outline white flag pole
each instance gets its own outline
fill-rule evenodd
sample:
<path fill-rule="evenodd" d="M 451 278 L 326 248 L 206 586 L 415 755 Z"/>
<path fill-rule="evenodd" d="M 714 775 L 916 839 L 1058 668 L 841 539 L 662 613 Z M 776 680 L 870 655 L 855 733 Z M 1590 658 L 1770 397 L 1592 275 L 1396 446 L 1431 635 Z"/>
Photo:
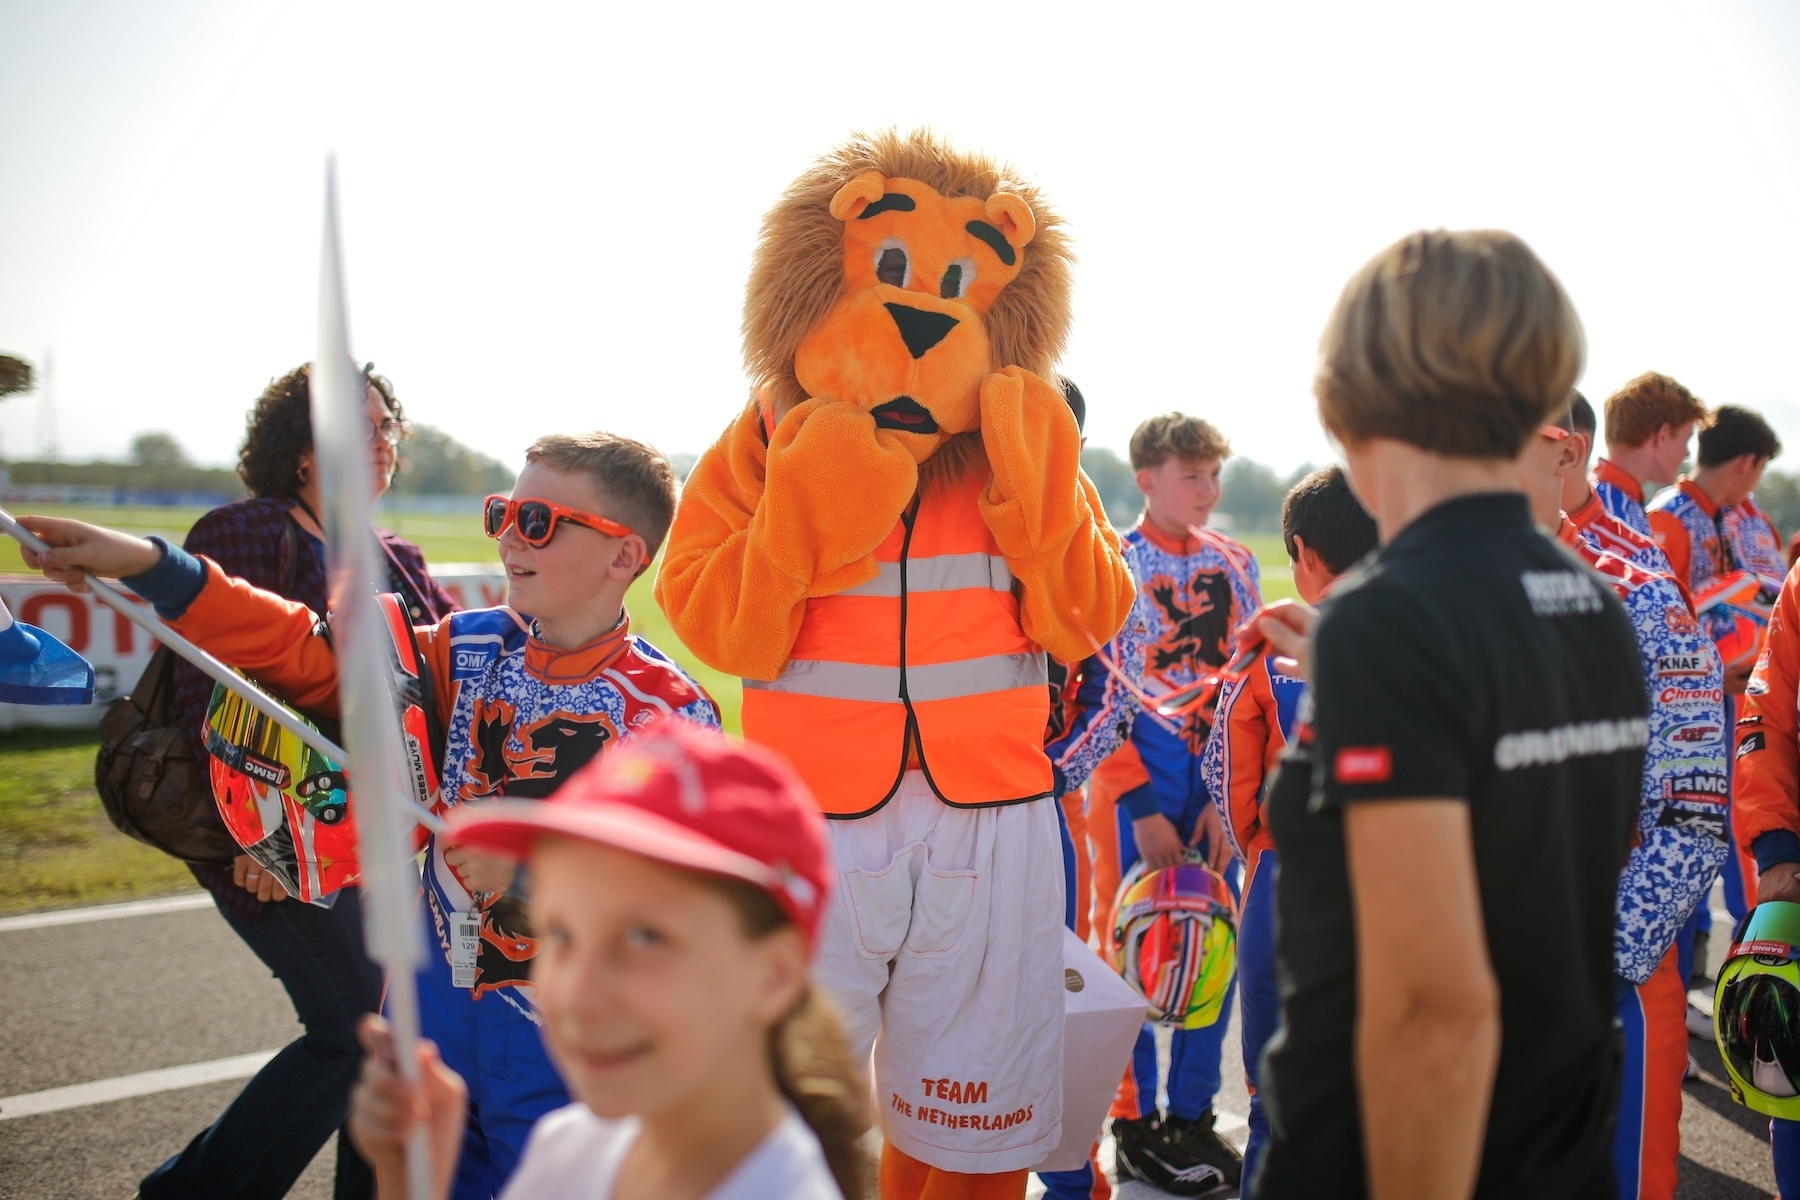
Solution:
<path fill-rule="evenodd" d="M 233 671 L 214 656 L 177 633 L 153 614 L 146 606 L 136 602 L 91 573 L 84 572 L 84 579 L 94 597 L 136 625 L 153 638 L 169 646 L 173 651 L 321 754 L 336 763 L 345 763 L 345 750 L 295 714 L 279 701 Z M 39 553 L 53 549 L 0 508 L 0 530 L 27 548 Z"/>
<path fill-rule="evenodd" d="M 371 957 L 388 971 L 387 1012 L 402 1073 L 417 1087 L 421 1082 L 416 1050 L 420 1030 L 416 977 L 424 949 L 414 915 L 420 887 L 402 813 L 409 781 L 391 670 L 389 636 L 376 600 L 376 546 L 369 521 L 375 461 L 364 377 L 351 358 L 342 272 L 334 160 L 328 158 L 318 314 L 318 339 L 310 380 L 314 453 L 320 474 L 329 559 L 328 591 L 339 670 L 340 706 L 359 831 L 366 944 Z M 407 1147 L 410 1200 L 428 1200 L 432 1190 L 428 1129 L 420 1125 Z"/>

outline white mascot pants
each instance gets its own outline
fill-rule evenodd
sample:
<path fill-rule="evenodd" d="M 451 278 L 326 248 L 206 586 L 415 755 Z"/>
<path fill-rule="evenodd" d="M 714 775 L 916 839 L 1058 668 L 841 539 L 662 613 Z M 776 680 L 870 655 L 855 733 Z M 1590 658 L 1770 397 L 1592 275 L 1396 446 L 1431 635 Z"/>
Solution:
<path fill-rule="evenodd" d="M 874 1092 L 883 1136 L 905 1154 L 941 1170 L 977 1174 L 1015 1171 L 1037 1163 L 1060 1142 L 1064 1035 L 1063 950 L 1064 881 L 1058 820 L 1052 799 L 991 808 L 952 808 L 935 797 L 920 771 L 908 771 L 896 795 L 874 814 L 828 823 L 840 880 L 819 947 L 814 976 L 840 1008 L 853 1055 L 865 1063 L 873 1047 Z"/>

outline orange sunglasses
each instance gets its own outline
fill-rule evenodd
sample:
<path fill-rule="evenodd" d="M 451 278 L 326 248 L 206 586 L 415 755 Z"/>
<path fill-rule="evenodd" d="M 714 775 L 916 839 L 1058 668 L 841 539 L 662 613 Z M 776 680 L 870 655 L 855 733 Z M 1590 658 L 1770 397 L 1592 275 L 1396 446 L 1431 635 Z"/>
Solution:
<path fill-rule="evenodd" d="M 553 538 L 558 521 L 565 520 L 614 537 L 631 536 L 635 531 L 624 525 L 606 518 L 539 499 L 516 499 L 497 494 L 485 497 L 483 513 L 484 532 L 491 538 L 499 539 L 508 527 L 516 524 L 520 538 L 533 548 L 542 548 Z"/>

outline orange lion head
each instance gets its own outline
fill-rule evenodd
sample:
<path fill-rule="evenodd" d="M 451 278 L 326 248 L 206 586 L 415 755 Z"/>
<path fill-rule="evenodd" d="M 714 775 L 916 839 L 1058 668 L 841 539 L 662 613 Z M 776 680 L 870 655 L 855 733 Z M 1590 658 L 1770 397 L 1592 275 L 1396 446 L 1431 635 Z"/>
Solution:
<path fill-rule="evenodd" d="M 1047 378 L 1064 345 L 1068 325 L 1070 254 L 1060 223 L 1034 188 L 985 157 L 960 152 L 928 132 L 852 137 L 794 183 L 765 218 L 747 293 L 744 327 L 746 363 L 753 380 L 779 416 L 807 398 L 830 398 L 865 406 L 923 462 L 947 444 L 979 448 L 979 388 L 984 377 L 1004 366 L 1017 365 Z"/>

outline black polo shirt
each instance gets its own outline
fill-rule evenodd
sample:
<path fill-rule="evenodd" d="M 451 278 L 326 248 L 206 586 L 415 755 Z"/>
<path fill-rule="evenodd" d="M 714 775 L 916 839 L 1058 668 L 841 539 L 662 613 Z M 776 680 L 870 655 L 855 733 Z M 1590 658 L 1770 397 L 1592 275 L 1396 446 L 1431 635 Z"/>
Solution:
<path fill-rule="evenodd" d="M 1356 952 L 1342 823 L 1344 805 L 1387 798 L 1453 797 L 1468 801 L 1485 930 L 1501 996 L 1501 1051 L 1476 1196 L 1510 1200 L 1609 1197 L 1614 1191 L 1609 1132 L 1617 1091 L 1612 950 L 1615 892 L 1637 813 L 1648 705 L 1632 625 L 1610 587 L 1533 525 L 1524 496 L 1508 493 L 1459 498 L 1436 507 L 1410 525 L 1324 604 L 1316 635 L 1312 720 L 1279 768 L 1266 808 L 1282 861 L 1277 887 L 1277 963 L 1283 1022 L 1265 1054 L 1259 1079 L 1272 1124 L 1271 1142 L 1252 1195 L 1263 1200 L 1365 1196 L 1366 1188 L 1353 1060 Z"/>

